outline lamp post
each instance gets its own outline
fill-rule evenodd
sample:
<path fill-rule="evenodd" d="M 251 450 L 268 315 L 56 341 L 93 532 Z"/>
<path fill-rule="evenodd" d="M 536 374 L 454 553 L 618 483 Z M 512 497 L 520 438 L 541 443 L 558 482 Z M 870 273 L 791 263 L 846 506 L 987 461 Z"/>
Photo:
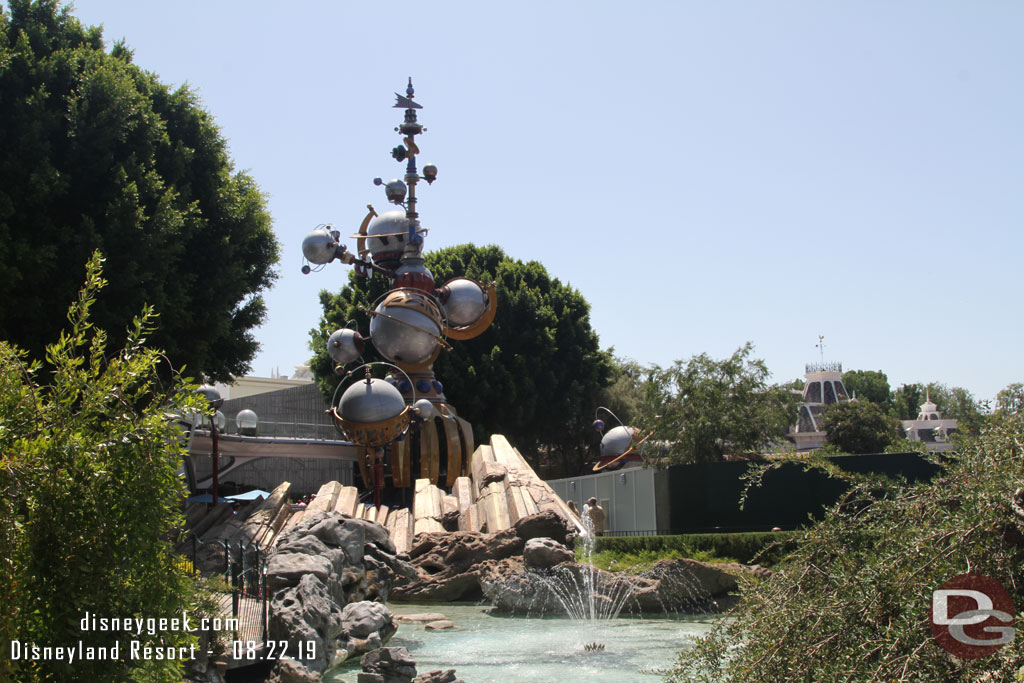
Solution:
<path fill-rule="evenodd" d="M 213 386 L 203 386 L 196 391 L 206 398 L 211 408 L 210 423 L 212 447 L 212 489 L 213 505 L 216 505 L 218 501 L 218 477 L 219 473 L 218 432 L 217 422 L 218 412 L 224 401 L 219 392 Z"/>

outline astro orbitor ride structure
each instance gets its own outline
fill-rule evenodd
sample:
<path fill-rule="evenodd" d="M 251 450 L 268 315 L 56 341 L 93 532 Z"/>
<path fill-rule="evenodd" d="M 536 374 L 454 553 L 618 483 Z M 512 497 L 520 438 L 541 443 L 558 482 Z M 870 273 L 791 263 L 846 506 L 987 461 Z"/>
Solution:
<path fill-rule="evenodd" d="M 330 410 L 336 426 L 345 438 L 360 447 L 359 467 L 363 481 L 374 489 L 378 507 L 389 475 L 393 488 L 411 487 L 415 479 L 428 479 L 434 485 L 451 487 L 457 477 L 467 474 L 474 447 L 472 429 L 446 401 L 442 383 L 434 377 L 433 364 L 450 340 L 465 340 L 478 336 L 493 322 L 496 304 L 494 286 L 460 276 L 438 287 L 423 261 L 423 246 L 427 229 L 421 226 L 416 191 L 421 179 L 431 185 L 438 175 L 436 166 L 426 163 L 420 171 L 417 167 L 418 146 L 415 138 L 427 130 L 417 121 L 417 110 L 423 108 L 415 100 L 411 78 L 404 96 L 397 94 L 396 108 L 405 109 L 403 122 L 395 129 L 404 139 L 391 153 L 394 160 L 405 163 L 405 176 L 386 183 L 376 177 L 373 184 L 384 187 L 387 201 L 402 208 L 379 214 L 371 207 L 354 238 L 358 244 L 354 253 L 340 242 L 341 234 L 322 225 L 303 238 L 304 274 L 336 260 L 352 266 L 360 277 L 386 276 L 392 287 L 365 312 L 369 317 L 369 334 L 365 336 L 348 325 L 331 333 L 327 347 L 339 375 L 347 376 L 350 383 Z M 368 341 L 387 362 L 366 363 L 348 372 L 345 366 L 359 360 Z M 386 366 L 389 371 L 385 378 L 371 378 L 371 366 Z"/>

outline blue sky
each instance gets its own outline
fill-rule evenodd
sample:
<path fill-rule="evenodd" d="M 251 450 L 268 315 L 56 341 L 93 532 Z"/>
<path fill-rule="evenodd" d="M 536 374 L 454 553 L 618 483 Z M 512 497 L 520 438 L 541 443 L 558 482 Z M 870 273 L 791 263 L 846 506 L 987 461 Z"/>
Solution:
<path fill-rule="evenodd" d="M 301 238 L 320 222 L 354 233 L 369 202 L 381 210 L 389 207 L 371 178 L 399 176 L 402 168 L 389 157 L 402 112 L 389 107 L 412 75 L 428 132 L 419 139 L 423 159 L 439 165 L 439 181 L 419 193 L 428 249 L 467 242 L 499 244 L 516 259 L 541 261 L 553 275 L 579 289 L 592 305 L 591 321 L 604 346 L 643 363 L 665 364 L 703 352 L 722 358 L 750 339 L 779 382 L 801 376 L 805 362 L 818 360 L 817 335 L 825 335 L 825 359 L 842 361 L 845 369 L 883 369 L 892 383 L 939 381 L 966 387 L 983 400 L 1024 375 L 1020 291 L 1024 211 L 1024 40 L 1024 4 L 1013 2 L 645 2 L 385 3 L 77 0 L 74 12 L 87 24 L 103 24 L 108 42 L 125 37 L 139 64 L 171 84 L 189 83 L 216 116 L 237 166 L 252 174 L 266 194 L 284 256 L 252 374 L 267 376 L 277 366 L 284 375 L 309 355 L 307 331 L 319 321 L 318 291 L 344 285 L 347 269 L 335 263 L 316 275 L 301 275 Z"/>

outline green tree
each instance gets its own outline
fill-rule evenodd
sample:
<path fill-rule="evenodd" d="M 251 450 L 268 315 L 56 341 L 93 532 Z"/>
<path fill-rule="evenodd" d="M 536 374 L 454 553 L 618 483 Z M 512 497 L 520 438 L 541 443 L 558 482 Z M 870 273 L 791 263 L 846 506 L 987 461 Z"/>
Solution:
<path fill-rule="evenodd" d="M 886 374 L 881 371 L 854 370 L 843 373 L 843 382 L 848 394 L 852 397 L 855 392 L 858 399 L 870 401 L 879 405 L 887 412 L 891 409 L 892 403 L 890 386 Z"/>
<path fill-rule="evenodd" d="M 897 419 L 904 420 L 914 420 L 920 412 L 920 406 L 925 402 L 925 387 L 917 383 L 905 384 L 893 390 L 892 395 L 892 413 Z"/>
<path fill-rule="evenodd" d="M 970 391 L 962 387 L 950 387 L 944 384 L 932 382 L 926 386 L 926 394 L 937 406 L 938 410 L 944 418 L 952 418 L 958 420 L 958 430 L 963 433 L 975 434 L 979 433 L 985 422 L 985 413 L 982 407 Z"/>
<path fill-rule="evenodd" d="M 609 353 L 600 349 L 598 337 L 589 324 L 589 305 L 579 292 L 551 277 L 541 263 L 512 260 L 499 247 L 465 244 L 426 253 L 426 263 L 439 286 L 455 276 L 468 276 L 484 282 L 496 281 L 497 303 L 496 317 L 490 327 L 475 339 L 453 342 L 451 351 L 443 352 L 434 365 L 436 376 L 443 384 L 446 397 L 462 417 L 473 423 L 476 442 L 484 442 L 493 433 L 503 434 L 536 465 L 540 456 L 554 462 L 565 475 L 578 473 L 587 457 L 587 429 L 592 421 L 600 390 L 608 383 L 612 367 Z M 358 307 L 367 307 L 389 287 L 383 278 L 360 279 L 351 273 L 348 285 L 339 294 L 320 292 L 324 313 L 318 328 L 311 331 L 312 369 L 325 396 L 332 396 L 339 380 L 326 353 L 326 340 L 331 331 L 354 319 L 366 335 L 370 325 Z M 367 361 L 379 358 L 368 344 Z"/>
<path fill-rule="evenodd" d="M 632 425 L 638 418 L 643 409 L 643 384 L 650 369 L 631 359 L 627 358 L 613 357 L 610 378 L 608 386 L 604 387 L 599 394 L 599 401 L 600 405 L 612 411 L 626 425 Z"/>
<path fill-rule="evenodd" d="M 826 408 L 823 415 L 823 424 L 826 435 L 826 443 L 834 446 L 842 452 L 853 454 L 874 453 L 881 453 L 896 440 L 902 439 L 901 426 L 896 419 L 884 413 L 878 405 L 865 401 L 853 401 L 833 404 Z"/>
<path fill-rule="evenodd" d="M 150 307 L 130 324 L 123 350 L 109 351 L 106 332 L 92 325 L 91 312 L 100 305 L 95 295 L 104 286 L 98 254 L 87 265 L 85 286 L 68 313 L 69 329 L 46 349 L 46 364 L 29 361 L 26 353 L 0 341 L 0 589 L 6 597 L 0 611 L 0 636 L 6 649 L 13 640 L 49 646 L 109 647 L 119 640 L 123 661 L 24 661 L 0 656 L 0 681 L 180 681 L 178 662 L 129 660 L 127 634 L 79 629 L 86 612 L 99 617 L 174 617 L 189 609 L 190 579 L 176 568 L 170 539 L 182 521 L 181 504 L 185 490 L 177 473 L 183 453 L 180 431 L 167 413 L 200 408 L 189 387 L 172 373 L 158 372 L 164 356 L 146 344 L 155 319 Z M 133 636 L 144 644 L 188 647 L 195 639 L 183 630 Z"/>
<path fill-rule="evenodd" d="M 1018 415 L 1024 412 L 1024 384 L 1018 382 L 1009 384 L 996 395 L 996 410 L 1001 416 L 1012 415 Z"/>
<path fill-rule="evenodd" d="M 851 489 L 826 515 L 823 521 L 803 531 L 786 562 L 774 566 L 772 576 L 761 582 L 744 582 L 742 600 L 727 620 L 718 621 L 711 634 L 683 653 L 668 678 L 669 683 L 700 682 L 812 681 L 822 683 L 857 681 L 943 681 L 954 683 L 1021 680 L 1024 645 L 1019 637 L 992 655 L 976 659 L 954 658 L 932 641 L 927 620 L 933 591 L 955 576 L 971 572 L 991 577 L 1008 589 L 1015 605 L 1024 604 L 1024 569 L 1019 559 L 1024 545 L 1024 519 L 1013 511 L 1013 490 L 1024 478 L 1021 444 L 1024 440 L 1024 417 L 1014 415 L 964 442 L 964 449 L 935 462 L 943 469 L 931 482 L 912 486 L 880 477 L 853 475 L 819 460 L 815 465 L 851 483 Z"/>
<path fill-rule="evenodd" d="M 266 316 L 261 293 L 273 282 L 278 249 L 264 199 L 252 178 L 233 169 L 224 139 L 194 93 L 184 86 L 173 91 L 132 63 L 132 52 L 120 42 L 106 53 L 100 27 L 85 27 L 55 0 L 9 0 L 10 14 L 0 11 L 0 221 L 0 298 L 10 303 L 0 309 L 0 339 L 8 339 L 38 357 L 64 324 L 61 302 L 73 299 L 82 277 L 82 265 L 95 248 L 105 251 L 108 271 L 118 274 L 92 312 L 96 323 L 119 334 L 145 303 L 160 313 L 160 327 L 152 336 L 174 362 L 218 380 L 245 373 L 258 347 L 252 331 Z"/>
<path fill-rule="evenodd" d="M 768 384 L 770 374 L 763 360 L 750 358 L 754 347 L 749 341 L 728 358 L 716 361 L 706 354 L 695 355 L 687 361 L 677 361 L 666 369 L 654 365 L 644 383 L 644 400 L 639 427 L 654 430 L 654 438 L 670 444 L 668 456 L 673 462 L 702 462 L 722 460 L 726 455 L 755 453 L 765 450 L 782 437 L 788 427 L 794 422 L 800 398 L 784 386 Z"/>

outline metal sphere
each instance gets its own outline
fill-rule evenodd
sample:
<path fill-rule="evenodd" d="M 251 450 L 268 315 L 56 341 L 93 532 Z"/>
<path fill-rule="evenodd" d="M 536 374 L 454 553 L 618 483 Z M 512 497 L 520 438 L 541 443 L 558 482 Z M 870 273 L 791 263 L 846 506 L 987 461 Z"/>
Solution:
<path fill-rule="evenodd" d="M 404 201 L 407 192 L 407 188 L 404 182 L 397 179 L 393 179 L 385 185 L 385 193 L 388 201 L 395 204 L 399 204 Z"/>
<path fill-rule="evenodd" d="M 393 419 L 402 413 L 405 407 L 405 403 L 397 389 L 389 383 L 381 379 L 358 380 L 344 392 L 338 404 L 338 414 L 347 421 L 358 423 L 376 423 Z"/>
<path fill-rule="evenodd" d="M 306 259 L 312 263 L 317 264 L 326 264 L 332 261 L 335 255 L 337 244 L 331 234 L 324 230 L 314 230 L 306 235 L 302 243 L 302 252 Z"/>
<path fill-rule="evenodd" d="M 329 356 L 337 363 L 344 365 L 357 359 L 363 351 L 364 345 L 362 338 L 356 331 L 348 328 L 342 328 L 333 332 L 328 339 L 327 348 Z"/>
<path fill-rule="evenodd" d="M 486 310 L 487 298 L 483 289 L 476 281 L 466 278 L 456 278 L 445 284 L 443 300 L 444 313 L 450 326 L 461 327 L 471 325 L 479 320 Z"/>
<path fill-rule="evenodd" d="M 252 409 L 243 409 L 236 415 L 235 420 L 238 433 L 242 435 L 253 436 L 257 434 L 258 416 Z"/>
<path fill-rule="evenodd" d="M 440 342 L 441 325 L 439 313 L 431 300 L 423 294 L 409 290 L 398 290 L 391 293 L 375 310 L 370 322 L 370 335 L 377 350 L 389 361 L 414 365 L 426 362 L 433 356 Z"/>
<path fill-rule="evenodd" d="M 636 433 L 636 429 L 632 427 L 619 426 L 608 431 L 601 440 L 600 449 L 600 458 L 612 457 L 616 457 L 623 454 L 630 446 Z"/>
<path fill-rule="evenodd" d="M 429 420 L 436 416 L 436 410 L 432 402 L 427 399 L 419 399 L 413 404 L 413 409 L 420 418 L 424 420 Z"/>
<path fill-rule="evenodd" d="M 396 210 L 382 213 L 371 221 L 367 229 L 367 246 L 376 262 L 383 254 L 392 254 L 396 260 L 400 257 L 405 245 L 404 236 L 408 234 L 409 226 L 409 220 L 406 216 L 404 211 Z"/>
<path fill-rule="evenodd" d="M 601 432 L 605 429 L 605 424 L 603 420 L 599 419 L 595 419 L 592 424 L 592 428 L 597 432 Z"/>

